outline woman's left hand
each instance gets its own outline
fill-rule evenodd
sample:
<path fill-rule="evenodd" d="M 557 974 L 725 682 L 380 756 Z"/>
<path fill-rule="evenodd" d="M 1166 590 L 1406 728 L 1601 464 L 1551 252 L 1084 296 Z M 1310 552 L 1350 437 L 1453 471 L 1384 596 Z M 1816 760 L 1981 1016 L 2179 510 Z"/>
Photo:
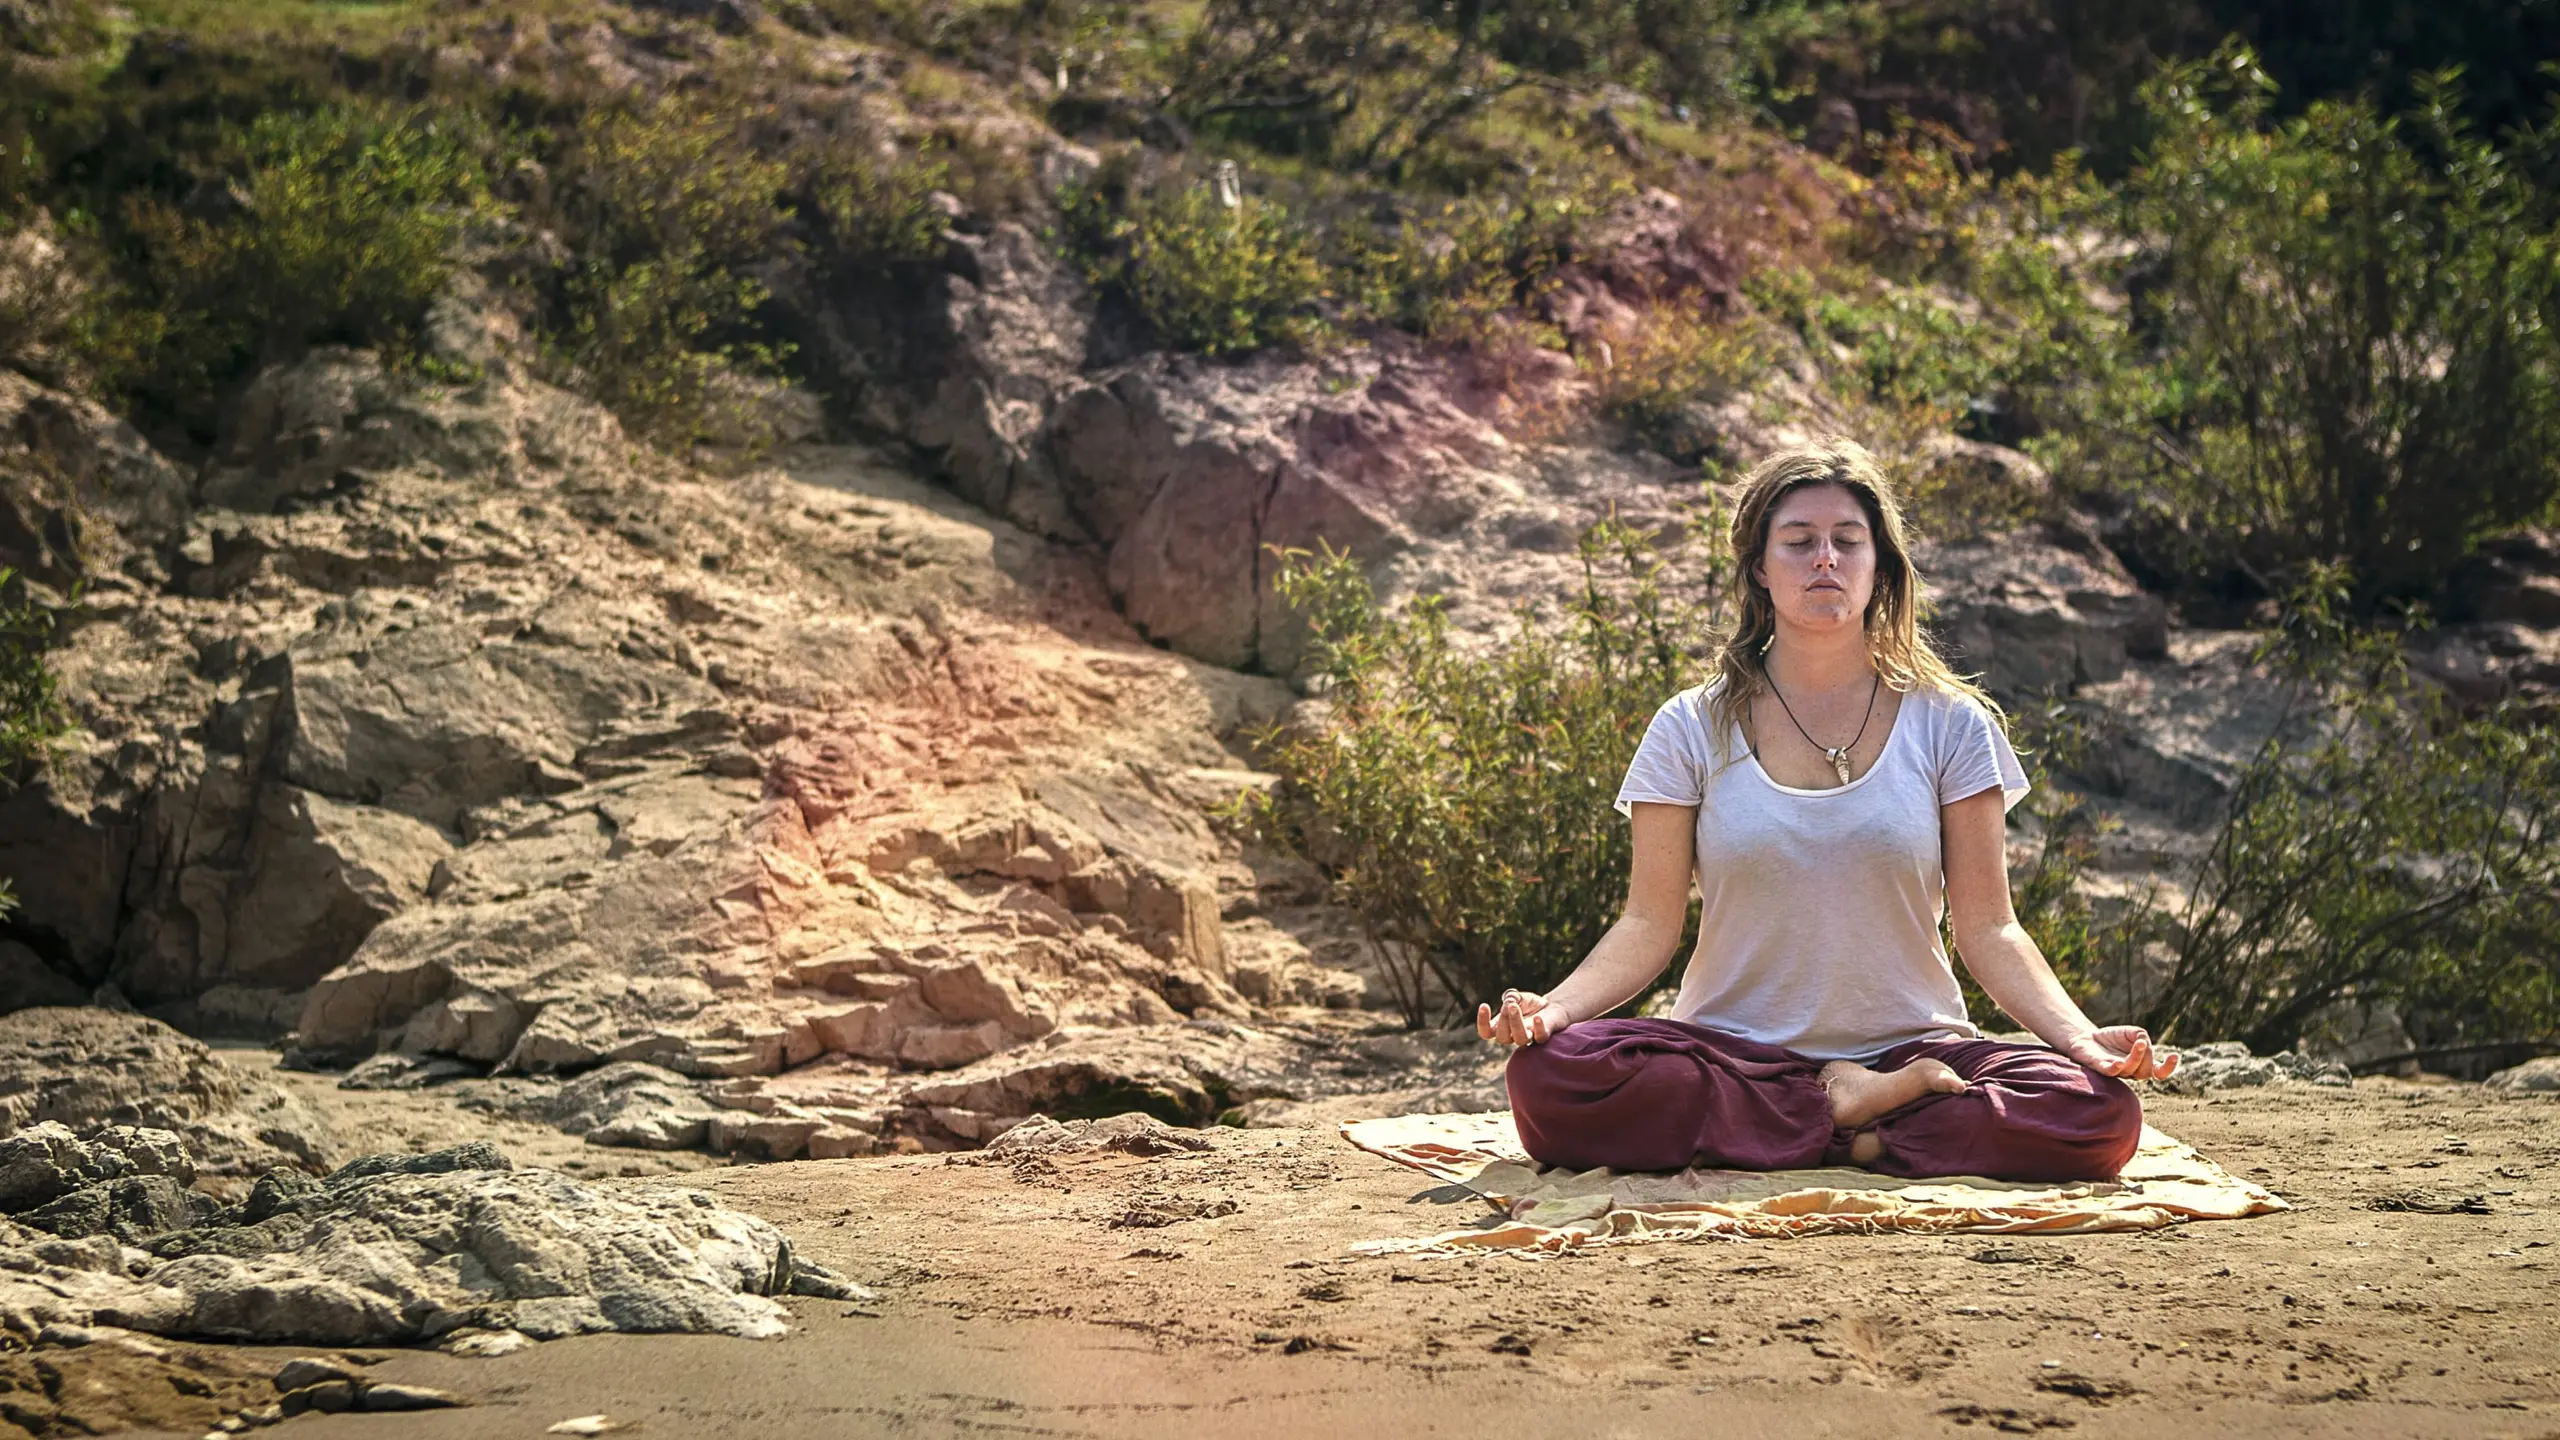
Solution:
<path fill-rule="evenodd" d="M 2154 1049 L 2147 1031 L 2134 1025 L 2097 1028 L 2070 1040 L 2061 1048 L 2069 1057 L 2102 1074 L 2128 1080 L 2165 1078 L 2175 1072 L 2181 1058 L 2174 1052 Z"/>

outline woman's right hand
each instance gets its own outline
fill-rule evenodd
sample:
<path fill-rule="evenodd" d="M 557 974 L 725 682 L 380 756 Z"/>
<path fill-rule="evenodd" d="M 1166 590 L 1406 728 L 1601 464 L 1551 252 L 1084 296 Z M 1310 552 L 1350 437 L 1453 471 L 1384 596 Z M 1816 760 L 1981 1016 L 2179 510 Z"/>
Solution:
<path fill-rule="evenodd" d="M 1570 1014 L 1542 994 L 1509 989 L 1503 992 L 1500 1008 L 1480 1003 L 1476 1019 L 1479 1038 L 1514 1047 L 1542 1043 L 1572 1023 Z"/>

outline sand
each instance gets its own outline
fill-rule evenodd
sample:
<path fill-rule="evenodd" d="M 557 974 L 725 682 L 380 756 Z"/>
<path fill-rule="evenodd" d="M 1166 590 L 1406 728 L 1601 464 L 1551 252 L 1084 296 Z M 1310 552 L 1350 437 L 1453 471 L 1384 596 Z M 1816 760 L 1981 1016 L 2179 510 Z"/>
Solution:
<path fill-rule="evenodd" d="M 712 1169 L 680 1177 L 776 1221 L 815 1257 L 882 1289 L 877 1304 L 793 1302 L 801 1329 L 774 1343 L 691 1337 L 591 1336 L 485 1361 L 393 1352 L 374 1373 L 473 1395 L 468 1411 L 298 1418 L 290 1433 L 311 1439 L 535 1436 L 562 1419 L 600 1414 L 662 1436 L 1025 1435 L 1947 1435 L 2070 1430 L 2074 1435 L 2247 1434 L 2560 1437 L 2560 1097 L 2495 1098 L 2477 1086 L 2368 1078 L 2349 1091 L 2293 1086 L 2152 1101 L 2152 1121 L 2287 1197 L 2292 1213 L 2141 1234 L 2038 1239 L 1897 1236 L 1665 1243 L 1566 1257 L 1351 1258 L 1353 1242 L 1463 1225 L 1480 1203 L 1346 1147 L 1329 1129 L 1228 1131 L 1209 1154 L 1068 1156 L 1009 1165 L 923 1156 Z"/>

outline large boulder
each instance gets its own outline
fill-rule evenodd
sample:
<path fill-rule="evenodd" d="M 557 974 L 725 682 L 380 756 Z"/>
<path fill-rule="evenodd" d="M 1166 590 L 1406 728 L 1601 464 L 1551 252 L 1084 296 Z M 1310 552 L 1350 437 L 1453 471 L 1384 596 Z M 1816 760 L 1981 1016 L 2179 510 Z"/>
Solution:
<path fill-rule="evenodd" d="M 163 1335 L 339 1346 L 412 1342 L 470 1325 L 546 1338 L 596 1331 L 687 1331 L 771 1338 L 787 1328 L 775 1294 L 858 1294 L 858 1288 L 796 1258 L 778 1230 L 696 1192 L 662 1189 L 606 1191 L 551 1172 L 518 1170 L 483 1144 L 425 1156 L 371 1157 L 325 1180 L 261 1185 L 241 1207 L 191 1217 L 199 1223 L 71 1244 L 0 1221 L 0 1330 L 30 1338 L 45 1325 L 111 1325 Z"/>
<path fill-rule="evenodd" d="M 1935 628 L 1956 663 L 1996 695 L 2013 700 L 2073 693 L 2085 686 L 2116 681 L 2134 661 L 2167 659 L 2168 615 L 2164 600 L 2141 589 L 2119 562 L 2084 531 L 2036 527 L 1960 543 L 1923 546 L 1914 559 L 1928 579 Z"/>
<path fill-rule="evenodd" d="M 280 1165 L 316 1168 L 332 1162 L 338 1142 L 329 1124 L 279 1088 L 244 1079 L 203 1044 L 152 1018 L 104 1009 L 40 1007 L 0 1016 L 0 1144 L 52 1146 L 65 1135 L 77 1132 L 125 1157 L 124 1161 L 62 1159 L 65 1173 L 102 1181 L 177 1171 L 136 1158 L 141 1152 L 117 1136 L 168 1131 L 184 1138 L 198 1165 L 209 1175 L 249 1176 Z M 103 1141 L 94 1132 L 101 1126 L 148 1127 L 136 1132 L 110 1131 Z"/>
<path fill-rule="evenodd" d="M 2560 1093 L 2560 1056 L 2545 1056 L 2492 1074 L 2485 1082 L 2489 1089 L 2509 1094 Z"/>
<path fill-rule="evenodd" d="M 170 1131 L 130 1126 L 111 1126 L 92 1131 L 85 1139 L 57 1120 L 21 1127 L 0 1141 L 0 1215 L 34 1210 L 90 1186 L 142 1176 L 167 1177 L 183 1190 L 195 1180 L 194 1162 L 181 1139 Z"/>
<path fill-rule="evenodd" d="M 135 429 L 94 402 L 44 387 L 0 365 L 0 564 L 61 588 L 101 573 L 132 571 L 145 581 L 157 577 L 166 551 L 176 540 L 190 515 L 189 477 L 150 446 Z M 24 245 L 28 231 L 8 239 Z"/>
<path fill-rule="evenodd" d="M 50 1122 L 76 1129 L 107 1123 L 176 1128 L 237 1107 L 244 1094 L 238 1079 L 206 1046 L 155 1020 L 102 1009 L 38 1008 L 0 1016 L 0 1136 Z"/>

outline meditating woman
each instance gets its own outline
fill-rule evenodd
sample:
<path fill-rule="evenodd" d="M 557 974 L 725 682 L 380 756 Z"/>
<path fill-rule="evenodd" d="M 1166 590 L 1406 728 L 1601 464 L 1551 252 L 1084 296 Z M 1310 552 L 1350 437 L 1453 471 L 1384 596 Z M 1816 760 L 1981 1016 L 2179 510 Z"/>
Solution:
<path fill-rule="evenodd" d="M 1669 698 L 1653 717 L 1616 802 L 1633 820 L 1634 859 L 1624 914 L 1552 993 L 1509 992 L 1477 1013 L 1480 1035 L 1516 1048 L 1506 1071 L 1517 1128 L 1530 1155 L 1547 1164 L 1649 1171 L 1700 1165 L 1764 1170 L 1848 1163 L 1899 1176 L 1972 1175 L 2027 1181 L 2111 1178 L 2137 1149 L 2142 1107 L 2126 1080 L 2168 1075 L 2178 1062 L 2136 1027 L 2096 1027 L 2069 997 L 2013 913 L 2005 866 L 2004 815 L 2028 788 L 1995 706 L 1951 669 L 1918 629 L 1919 586 L 1890 484 L 1863 448 L 1838 440 L 1774 454 L 1749 475 L 1732 522 L 1741 613 L 1705 684 Z M 1643 991 L 1674 956 L 1694 875 L 1703 904 L 1700 931 L 1670 1018 L 1600 1018 Z M 1943 904 L 1967 969 L 1988 996 L 2051 1047 L 1987 1041 L 1969 1019 L 1938 925 Z"/>

